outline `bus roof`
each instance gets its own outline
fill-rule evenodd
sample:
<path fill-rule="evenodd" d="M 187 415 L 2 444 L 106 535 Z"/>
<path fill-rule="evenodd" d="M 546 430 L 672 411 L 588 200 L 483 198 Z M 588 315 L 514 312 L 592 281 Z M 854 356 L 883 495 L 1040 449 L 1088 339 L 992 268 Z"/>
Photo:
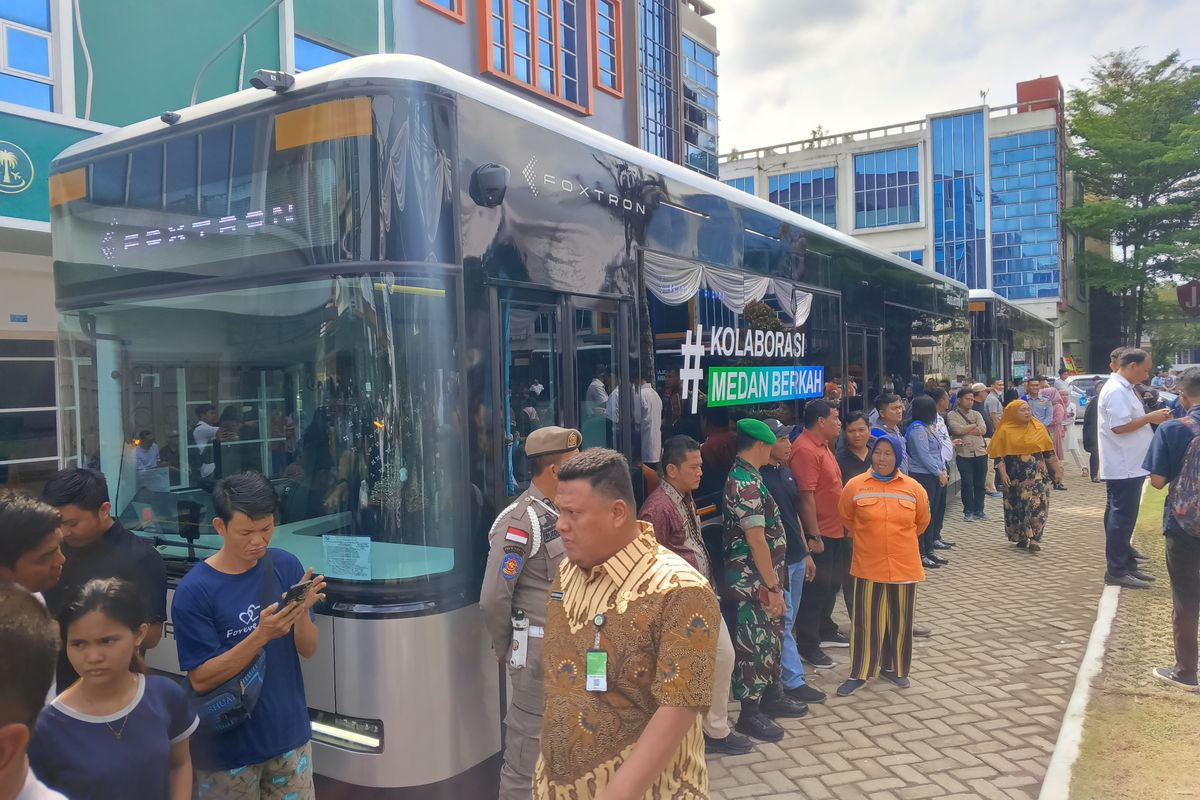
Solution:
<path fill-rule="evenodd" d="M 540 106 L 520 96 L 426 58 L 409 55 L 390 54 L 358 57 L 295 75 L 295 84 L 286 94 L 345 80 L 422 82 L 444 88 L 653 171 L 691 187 L 770 216 L 813 235 L 824 238 L 960 291 L 967 290 L 966 285 L 895 255 L 873 248 L 846 234 L 669 161 Z M 211 117 L 255 106 L 267 106 L 275 95 L 260 89 L 247 89 L 179 110 L 180 120 L 171 126 L 157 118 L 145 120 L 80 141 L 58 154 L 52 166 L 52 172 L 60 161 L 86 158 L 88 154 Z"/>

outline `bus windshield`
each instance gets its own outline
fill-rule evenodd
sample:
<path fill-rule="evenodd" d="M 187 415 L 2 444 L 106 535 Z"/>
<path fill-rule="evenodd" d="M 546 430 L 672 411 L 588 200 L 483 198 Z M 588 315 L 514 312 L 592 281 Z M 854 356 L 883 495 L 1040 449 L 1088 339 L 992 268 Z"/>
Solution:
<path fill-rule="evenodd" d="M 108 477 L 115 513 L 128 527 L 155 542 L 166 557 L 188 561 L 210 556 L 221 544 L 212 526 L 212 486 L 221 477 L 248 469 L 267 474 L 281 498 L 273 545 L 294 552 L 302 562 L 335 581 L 386 583 L 428 578 L 469 568 L 468 505 L 462 502 L 465 471 L 455 282 L 432 267 L 409 273 L 381 273 L 213 293 L 131 301 L 63 314 L 61 378 L 66 407 L 63 434 L 66 464 L 99 467 Z"/>

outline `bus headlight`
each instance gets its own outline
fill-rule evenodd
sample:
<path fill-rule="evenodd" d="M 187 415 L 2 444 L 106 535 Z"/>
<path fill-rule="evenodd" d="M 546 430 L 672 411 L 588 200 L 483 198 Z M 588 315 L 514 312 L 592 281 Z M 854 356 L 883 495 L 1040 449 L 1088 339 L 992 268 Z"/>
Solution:
<path fill-rule="evenodd" d="M 310 717 L 314 741 L 356 752 L 371 753 L 381 753 L 383 749 L 383 721 L 353 718 L 322 711 L 310 709 Z"/>

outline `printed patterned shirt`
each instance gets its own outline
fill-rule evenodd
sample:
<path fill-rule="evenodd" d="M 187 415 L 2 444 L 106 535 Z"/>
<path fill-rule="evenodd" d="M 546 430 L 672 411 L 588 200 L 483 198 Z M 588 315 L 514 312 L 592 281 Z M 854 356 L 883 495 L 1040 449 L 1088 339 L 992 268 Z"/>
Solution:
<path fill-rule="evenodd" d="M 726 483 L 724 498 L 724 541 L 727 585 L 731 594 L 739 599 L 753 599 L 757 587 L 764 585 L 755 566 L 745 533 L 750 528 L 763 527 L 778 581 L 787 588 L 786 555 L 786 535 L 779 509 L 763 481 L 759 471 L 739 456 L 735 461 Z"/>
<path fill-rule="evenodd" d="M 641 523 L 642 534 L 607 561 L 588 571 L 565 560 L 551 589 L 544 644 L 545 692 L 544 736 L 533 782 L 536 800 L 587 800 L 602 791 L 628 757 L 655 712 L 662 706 L 696 709 L 696 721 L 667 766 L 647 792 L 645 798 L 707 799 L 708 779 L 699 713 L 711 704 L 720 608 L 706 580 L 682 558 L 657 544 L 651 525 Z M 608 654 L 607 692 L 586 692 L 586 652 L 594 647 L 597 628 L 593 619 L 603 613 L 599 647 Z"/>

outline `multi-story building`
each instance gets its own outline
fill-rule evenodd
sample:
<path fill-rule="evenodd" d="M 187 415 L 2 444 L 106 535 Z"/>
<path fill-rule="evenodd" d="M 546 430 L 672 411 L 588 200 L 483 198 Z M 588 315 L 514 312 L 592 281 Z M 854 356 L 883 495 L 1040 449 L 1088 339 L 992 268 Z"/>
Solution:
<path fill-rule="evenodd" d="M 0 484 L 36 485 L 58 466 L 57 408 L 70 399 L 58 397 L 54 372 L 55 312 L 49 230 L 49 162 L 60 151 L 86 136 L 246 88 L 257 69 L 301 71 L 359 55 L 394 52 L 421 55 L 496 84 L 605 133 L 716 175 L 716 45 L 710 7 L 700 0 L 222 0 L 167 4 L 146 0 L 6 0 L 0 6 L 0 282 Z"/>
<path fill-rule="evenodd" d="M 986 105 L 928 115 L 920 120 L 722 155 L 719 177 L 726 182 L 967 284 L 971 289 L 990 291 L 1055 325 L 1055 354 L 1086 360 L 1088 334 L 1087 295 L 1073 260 L 1078 241 L 1061 220 L 1064 204 L 1075 200 L 1072 180 L 1066 172 L 1062 85 L 1055 76 L 1016 84 L 1017 103 L 993 108 Z"/>

